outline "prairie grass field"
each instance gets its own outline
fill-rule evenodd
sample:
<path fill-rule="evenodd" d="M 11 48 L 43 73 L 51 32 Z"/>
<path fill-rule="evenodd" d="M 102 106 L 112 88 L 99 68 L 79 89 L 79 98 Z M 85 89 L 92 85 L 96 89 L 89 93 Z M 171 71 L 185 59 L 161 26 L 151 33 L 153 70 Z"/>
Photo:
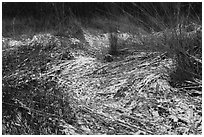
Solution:
<path fill-rule="evenodd" d="M 202 3 L 196 2 L 175 3 L 167 2 L 107 2 L 77 3 L 49 2 L 39 3 L 35 2 L 31 3 L 3 2 L 2 7 L 2 135 L 9 135 L 202 135 Z"/>

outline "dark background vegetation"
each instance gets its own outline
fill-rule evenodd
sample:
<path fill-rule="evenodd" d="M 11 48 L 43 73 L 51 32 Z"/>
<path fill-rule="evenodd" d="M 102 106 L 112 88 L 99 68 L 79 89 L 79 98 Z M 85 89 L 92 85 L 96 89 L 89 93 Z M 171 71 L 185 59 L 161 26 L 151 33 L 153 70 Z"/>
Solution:
<path fill-rule="evenodd" d="M 133 15 L 137 15 L 144 16 L 144 11 L 140 8 L 142 7 L 146 7 L 144 8 L 149 10 L 147 11 L 152 13 L 151 14 L 158 14 L 164 15 L 166 9 L 162 9 L 161 6 L 165 8 L 171 9 L 172 11 L 176 9 L 176 8 L 180 8 L 180 12 L 183 14 L 189 14 L 188 10 L 190 9 L 191 16 L 195 16 L 195 14 L 199 15 L 201 19 L 202 8 L 202 4 L 194 2 L 194 3 L 162 3 L 127 3 L 129 2 L 107 3 L 101 2 L 95 3 L 91 2 L 81 3 L 54 3 L 48 2 L 50 3 L 42 2 L 33 2 L 35 3 L 29 2 L 30 3 L 26 2 L 27 3 L 21 2 L 12 3 L 10 2 L 4 2 L 2 7 L 3 19 L 5 18 L 24 17 L 29 17 L 31 16 L 37 19 L 47 17 L 45 16 L 56 14 L 56 10 L 63 10 L 65 16 L 72 14 L 70 13 L 72 12 L 75 16 L 80 17 L 92 17 L 96 15 L 107 15 L 107 14 L 111 9 L 112 8 L 116 8 L 117 12 L 114 13 L 117 14 L 122 14 L 124 10 L 125 11 Z M 138 8 L 134 6 L 137 4 Z"/>
<path fill-rule="evenodd" d="M 61 3 L 51 2 L 18 2 L 14 3 L 8 2 L 4 2 L 2 5 L 3 27 L 3 36 L 12 36 L 21 33 L 21 35 L 29 32 L 24 32 L 31 28 L 35 32 L 44 31 L 52 29 L 56 30 L 57 29 L 66 27 L 70 25 L 70 21 L 74 19 L 79 19 L 83 25 L 91 25 L 91 20 L 95 20 L 97 18 L 105 18 L 117 21 L 119 17 L 121 21 L 123 17 L 129 18 L 134 24 L 143 28 L 147 31 L 154 29 L 154 31 L 160 31 L 166 28 L 174 27 L 178 24 L 177 20 L 183 20 L 178 18 L 186 17 L 192 20 L 202 20 L 202 3 L 197 2 L 187 3 L 183 2 L 183 3 L 145 3 L 138 3 L 120 2 L 116 3 L 110 2 L 74 2 Z M 186 22 L 187 25 L 190 22 Z M 12 35 L 8 33 L 10 31 Z M 100 22 L 96 24 L 101 24 Z"/>

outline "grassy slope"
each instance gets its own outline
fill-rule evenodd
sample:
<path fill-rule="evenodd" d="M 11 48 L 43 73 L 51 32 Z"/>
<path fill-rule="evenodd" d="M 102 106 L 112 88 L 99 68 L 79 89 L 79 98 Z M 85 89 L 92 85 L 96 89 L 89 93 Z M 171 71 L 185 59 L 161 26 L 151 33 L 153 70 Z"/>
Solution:
<path fill-rule="evenodd" d="M 201 48 L 201 39 L 202 27 L 194 25 L 187 27 L 179 27 L 171 29 L 166 29 L 160 32 L 150 34 L 139 28 L 134 27 L 132 24 L 127 25 L 128 21 L 124 23 L 112 22 L 119 25 L 120 31 L 118 38 L 119 55 L 113 57 L 113 62 L 107 62 L 103 60 L 104 56 L 109 52 L 109 43 L 111 43 L 107 33 L 108 28 L 106 23 L 100 20 L 95 20 L 95 25 L 102 24 L 93 28 L 80 29 L 80 24 L 76 23 L 66 31 L 62 33 L 56 32 L 52 34 L 39 34 L 30 39 L 22 40 L 22 36 L 17 42 L 12 39 L 3 39 L 3 66 L 2 64 L 3 76 L 2 86 L 3 92 L 3 134 L 201 134 L 202 111 L 201 74 L 202 65 Z M 192 28 L 189 32 L 188 28 Z"/>

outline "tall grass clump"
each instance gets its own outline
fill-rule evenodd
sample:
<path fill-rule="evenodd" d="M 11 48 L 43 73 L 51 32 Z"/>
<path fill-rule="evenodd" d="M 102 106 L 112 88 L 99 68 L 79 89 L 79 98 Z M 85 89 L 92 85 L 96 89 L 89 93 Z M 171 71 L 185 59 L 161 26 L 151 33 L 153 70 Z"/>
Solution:
<path fill-rule="evenodd" d="M 195 28 L 195 30 L 191 32 L 185 32 L 185 27 L 180 28 L 180 27 L 178 28 L 172 32 L 174 34 L 173 35 L 167 42 L 169 49 L 167 49 L 170 51 L 167 51 L 173 55 L 176 62 L 176 69 L 172 74 L 172 80 L 176 80 L 179 83 L 186 81 L 195 81 L 195 79 L 197 79 L 201 80 L 202 78 L 202 36 L 200 28 Z"/>
<path fill-rule="evenodd" d="M 170 57 L 174 58 L 175 64 L 175 70 L 171 72 L 171 82 L 175 85 L 180 85 L 180 86 L 188 81 L 190 81 L 201 86 L 202 68 L 202 36 L 201 17 L 200 12 L 195 12 L 199 10 L 198 9 L 202 8 L 202 3 L 145 3 L 141 4 L 133 3 L 134 6 L 140 10 L 141 18 L 135 18 L 132 16 L 132 20 L 143 20 L 143 26 L 147 28 L 151 34 L 149 40 L 147 44 L 151 43 L 153 48 L 159 45 L 164 47 Z M 144 40 L 144 46 L 148 40 Z"/>

